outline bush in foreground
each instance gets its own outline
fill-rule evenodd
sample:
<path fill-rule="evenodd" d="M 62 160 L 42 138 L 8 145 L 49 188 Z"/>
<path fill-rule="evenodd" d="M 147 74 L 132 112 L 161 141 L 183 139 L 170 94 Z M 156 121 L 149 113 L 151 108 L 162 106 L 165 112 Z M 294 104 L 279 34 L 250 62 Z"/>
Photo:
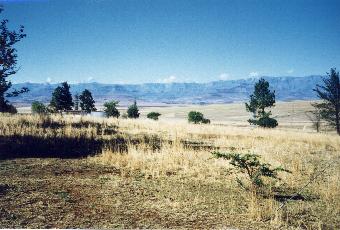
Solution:
<path fill-rule="evenodd" d="M 259 161 L 260 156 L 255 154 L 247 153 L 248 154 L 231 153 L 227 153 L 213 152 L 214 157 L 223 159 L 230 160 L 230 164 L 234 166 L 239 172 L 246 174 L 248 178 L 251 183 L 251 190 L 259 191 L 258 188 L 265 187 L 264 178 L 268 178 L 276 180 L 281 180 L 278 176 L 278 172 L 286 172 L 290 173 L 290 171 L 281 167 L 277 167 L 273 168 L 269 163 L 263 163 Z M 241 180 L 237 178 L 237 182 L 244 188 L 247 188 Z"/>

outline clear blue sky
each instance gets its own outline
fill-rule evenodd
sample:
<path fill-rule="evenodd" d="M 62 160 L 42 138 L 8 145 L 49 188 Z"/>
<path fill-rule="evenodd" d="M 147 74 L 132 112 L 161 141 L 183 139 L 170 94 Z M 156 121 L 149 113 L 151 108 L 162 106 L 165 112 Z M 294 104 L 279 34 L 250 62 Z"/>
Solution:
<path fill-rule="evenodd" d="M 66 80 L 70 82 L 82 82 L 93 81 L 109 83 L 128 83 L 186 81 L 204 82 L 221 79 L 236 79 L 262 75 L 277 76 L 302 76 L 314 74 L 324 74 L 332 67 L 340 67 L 340 1 L 310 0 L 239 0 L 232 1 L 200 0 L 156 0 L 152 1 L 136 0 L 33 0 L 0 0 L 6 9 L 0 17 L 10 19 L 10 28 L 16 28 L 19 24 L 25 25 L 27 36 L 18 46 L 18 62 L 21 67 L 20 71 L 12 80 L 16 82 L 44 82 L 48 81 L 57 82 Z"/>

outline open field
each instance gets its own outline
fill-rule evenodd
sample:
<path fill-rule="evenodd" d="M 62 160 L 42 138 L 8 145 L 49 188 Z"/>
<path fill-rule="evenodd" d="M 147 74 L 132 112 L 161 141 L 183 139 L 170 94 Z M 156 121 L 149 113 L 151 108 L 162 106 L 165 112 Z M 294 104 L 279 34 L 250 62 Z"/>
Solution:
<path fill-rule="evenodd" d="M 194 110 L 202 112 L 206 117 L 210 119 L 213 124 L 219 124 L 235 126 L 244 127 L 249 125 L 247 121 L 250 117 L 251 114 L 246 111 L 244 103 L 238 102 L 240 103 L 222 104 L 196 105 L 167 105 L 165 104 L 161 106 L 145 105 L 140 106 L 141 117 L 145 118 L 148 113 L 152 111 L 156 111 L 162 114 L 160 118 L 161 121 L 177 121 L 182 122 L 186 121 L 188 112 Z M 274 116 L 279 121 L 279 128 L 284 129 L 294 129 L 308 131 L 312 131 L 311 123 L 306 115 L 306 111 L 312 110 L 311 101 L 294 101 L 290 102 L 277 102 L 275 107 L 271 109 Z M 30 107 L 22 107 L 17 110 L 22 113 L 30 113 Z M 122 114 L 126 112 L 127 107 L 120 107 L 119 109 Z M 96 105 L 99 110 L 103 109 L 102 103 Z"/>
<path fill-rule="evenodd" d="M 42 227 L 73 228 L 213 228 L 266 229 L 278 228 L 287 229 L 333 229 L 340 228 L 340 170 L 340 138 L 332 134 L 322 134 L 275 129 L 271 130 L 256 128 L 213 125 L 192 125 L 174 120 L 165 121 L 110 119 L 83 117 L 41 117 L 29 115 L 2 115 L 0 121 L 0 215 L 0 227 L 38 228 Z M 262 160 L 276 166 L 282 165 L 293 172 L 280 174 L 281 180 L 269 188 L 271 195 L 263 197 L 242 189 L 236 181 L 236 177 L 244 178 L 235 172 L 226 160 L 212 158 L 211 154 L 214 150 L 245 153 L 252 152 L 262 156 Z M 291 200 L 277 199 L 277 197 L 289 197 L 299 192 L 298 199 Z M 279 209 L 283 201 L 287 202 L 283 208 Z"/>

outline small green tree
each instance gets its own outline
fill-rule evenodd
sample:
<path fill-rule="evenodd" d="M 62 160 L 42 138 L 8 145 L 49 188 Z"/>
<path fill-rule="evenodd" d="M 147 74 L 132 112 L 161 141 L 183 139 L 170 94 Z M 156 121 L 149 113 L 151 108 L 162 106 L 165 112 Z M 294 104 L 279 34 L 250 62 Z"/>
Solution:
<path fill-rule="evenodd" d="M 338 135 L 340 135 L 340 85 L 339 72 L 337 72 L 335 68 L 332 68 L 330 72 L 331 73 L 327 73 L 327 77 L 323 78 L 323 85 L 317 85 L 315 91 L 317 95 L 322 101 L 319 103 L 314 103 L 313 105 L 320 113 L 321 117 L 336 129 Z"/>
<path fill-rule="evenodd" d="M 47 114 L 48 110 L 46 106 L 42 103 L 37 101 L 34 101 L 31 106 L 31 110 L 33 114 Z"/>
<path fill-rule="evenodd" d="M 161 114 L 157 112 L 151 112 L 147 114 L 147 118 L 154 120 L 158 120 L 160 118 L 158 117 L 162 115 Z"/>
<path fill-rule="evenodd" d="M 249 119 L 248 122 L 251 124 L 257 125 L 263 127 L 269 128 L 273 128 L 277 126 L 278 125 L 277 121 L 273 118 L 270 118 L 271 112 L 271 111 L 266 112 L 265 110 L 267 107 L 271 107 L 275 106 L 275 91 L 270 91 L 269 86 L 269 82 L 262 78 L 255 84 L 254 90 L 254 94 L 250 95 L 250 100 L 249 104 L 245 103 L 247 111 L 253 113 L 253 119 Z"/>
<path fill-rule="evenodd" d="M 139 114 L 140 115 L 138 107 L 136 102 L 135 100 L 133 105 L 132 103 L 132 105 L 128 107 L 127 114 L 128 114 L 128 118 L 135 118 L 133 119 L 139 118 Z"/>
<path fill-rule="evenodd" d="M 245 173 L 251 183 L 253 189 L 258 190 L 258 188 L 265 186 L 263 178 L 268 178 L 276 180 L 281 180 L 278 176 L 278 172 L 286 172 L 290 173 L 290 171 L 281 167 L 277 167 L 273 168 L 269 163 L 263 163 L 259 161 L 260 156 L 255 154 L 248 153 L 246 154 L 232 153 L 228 153 L 212 152 L 213 156 L 217 158 L 221 158 L 223 159 L 230 160 L 230 164 L 234 166 L 238 171 L 238 172 Z M 245 184 L 241 180 L 237 178 L 237 182 L 244 188 L 246 188 Z"/>
<path fill-rule="evenodd" d="M 91 111 L 96 111 L 95 104 L 95 102 L 90 91 L 86 89 L 81 93 L 80 97 L 79 95 L 80 105 L 81 109 L 87 113 L 91 113 Z"/>
<path fill-rule="evenodd" d="M 56 88 L 52 94 L 52 98 L 50 103 L 50 107 L 55 111 L 59 112 L 62 111 L 71 110 L 73 106 L 72 96 L 70 92 L 70 87 L 67 82 L 63 82 L 61 85 Z"/>
<path fill-rule="evenodd" d="M 194 111 L 190 111 L 188 114 L 188 122 L 196 124 L 202 123 L 203 124 L 209 124 L 210 122 L 210 120 L 203 117 L 205 116 L 200 112 Z"/>
<path fill-rule="evenodd" d="M 114 117 L 118 118 L 120 116 L 120 112 L 118 111 L 117 106 L 119 102 L 117 101 L 112 101 L 104 103 L 104 112 L 107 118 L 108 117 Z"/>

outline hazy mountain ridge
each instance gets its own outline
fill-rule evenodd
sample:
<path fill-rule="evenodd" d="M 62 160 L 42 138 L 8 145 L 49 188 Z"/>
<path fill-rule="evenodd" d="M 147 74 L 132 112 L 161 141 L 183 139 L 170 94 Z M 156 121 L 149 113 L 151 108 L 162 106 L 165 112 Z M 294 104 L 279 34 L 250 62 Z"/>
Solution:
<path fill-rule="evenodd" d="M 254 84 L 259 79 L 253 78 L 245 79 L 220 81 L 216 81 L 205 83 L 156 83 L 134 84 L 119 84 L 85 83 L 71 84 L 71 91 L 73 95 L 77 92 L 80 93 L 85 89 L 89 89 L 92 93 L 96 102 L 102 102 L 113 99 L 121 101 L 121 105 L 136 99 L 139 101 L 150 103 L 183 103 L 187 104 L 194 103 L 229 103 L 237 101 L 244 101 L 248 99 L 253 90 Z M 316 84 L 322 83 L 322 76 L 308 76 L 304 77 L 263 77 L 270 82 L 270 87 L 276 91 L 276 99 L 281 101 L 296 100 L 305 100 L 316 99 L 316 94 L 312 91 Z M 10 98 L 10 101 L 19 104 L 29 104 L 33 101 L 40 101 L 45 103 L 49 102 L 53 91 L 59 84 L 37 83 L 21 83 L 17 84 L 13 84 L 13 88 L 28 87 L 31 91 L 15 98 Z"/>

